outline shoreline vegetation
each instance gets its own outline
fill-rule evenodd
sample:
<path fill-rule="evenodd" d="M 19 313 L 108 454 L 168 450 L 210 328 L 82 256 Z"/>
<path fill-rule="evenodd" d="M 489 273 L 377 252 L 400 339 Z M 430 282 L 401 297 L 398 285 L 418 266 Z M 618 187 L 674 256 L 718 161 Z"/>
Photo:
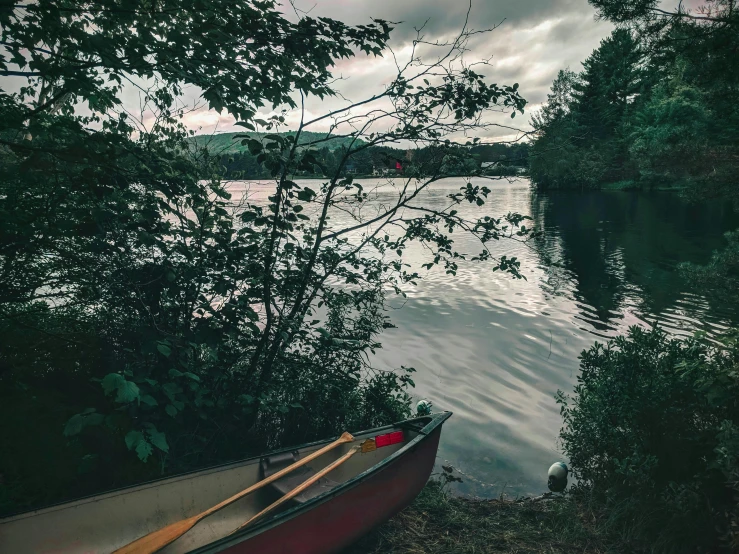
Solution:
<path fill-rule="evenodd" d="M 465 498 L 451 495 L 441 481 L 431 480 L 411 506 L 407 508 L 345 550 L 341 554 L 451 554 L 493 552 L 513 552 L 521 554 L 553 554 L 586 553 L 590 554 L 631 552 L 626 541 L 606 537 L 603 529 L 597 525 L 595 515 L 589 508 L 585 498 L 570 494 L 556 496 L 513 499 L 503 497 L 495 499 Z"/>
<path fill-rule="evenodd" d="M 611 0 L 589 0 L 602 18 L 618 25 L 582 63 L 582 71 L 565 68 L 560 71 L 542 108 L 532 116 L 533 133 L 528 156 L 532 183 L 540 190 L 654 190 L 678 184 L 700 196 L 736 198 L 737 144 L 739 113 L 736 102 L 737 86 L 737 21 L 735 0 L 712 0 L 698 8 L 699 17 L 679 9 L 668 17 L 649 0 L 625 4 Z"/>
<path fill-rule="evenodd" d="M 739 349 L 739 332 L 730 332 L 717 345 L 701 338 L 674 339 L 656 327 L 648 331 L 636 326 L 605 344 L 596 343 L 580 355 L 580 377 L 572 395 L 559 392 L 557 398 L 563 420 L 560 436 L 563 453 L 571 465 L 575 482 L 567 493 L 520 500 L 473 500 L 449 496 L 446 485 L 458 479 L 446 468 L 439 481 L 430 481 L 412 506 L 362 540 L 351 552 L 385 553 L 540 552 L 736 552 L 739 547 Z"/>

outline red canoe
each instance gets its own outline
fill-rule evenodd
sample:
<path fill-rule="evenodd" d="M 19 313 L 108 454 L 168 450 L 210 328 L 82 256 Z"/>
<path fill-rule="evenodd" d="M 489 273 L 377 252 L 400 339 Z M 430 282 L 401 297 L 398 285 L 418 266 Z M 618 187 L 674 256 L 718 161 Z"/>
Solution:
<path fill-rule="evenodd" d="M 423 488 L 433 468 L 442 426 L 451 413 L 444 412 L 354 434 L 354 445 L 362 444 L 361 453 L 353 456 L 289 503 L 280 511 L 236 533 L 231 532 L 279 497 L 347 453 L 352 447 L 352 443 L 341 445 L 281 479 L 241 499 L 201 521 L 185 534 L 164 548 L 162 553 L 301 554 L 322 554 L 340 550 L 409 504 Z M 167 525 L 199 513 L 330 443 L 326 440 L 274 452 L 266 455 L 119 490 L 0 520 L 0 552 L 55 554 L 107 554 Z"/>

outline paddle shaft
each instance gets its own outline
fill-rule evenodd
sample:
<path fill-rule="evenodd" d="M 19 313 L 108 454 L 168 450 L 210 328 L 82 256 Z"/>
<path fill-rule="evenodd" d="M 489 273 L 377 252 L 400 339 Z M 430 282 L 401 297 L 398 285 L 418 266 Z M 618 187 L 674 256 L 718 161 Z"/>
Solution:
<path fill-rule="evenodd" d="M 279 479 L 285 475 L 330 451 L 340 445 L 353 441 L 354 437 L 346 431 L 337 440 L 299 460 L 286 468 L 281 470 L 208 509 L 192 517 L 176 522 L 142 537 L 117 550 L 112 554 L 152 554 L 163 548 L 184 534 L 202 519 L 218 511 L 245 496 Z"/>
<path fill-rule="evenodd" d="M 234 530 L 231 534 L 235 533 L 268 513 L 283 503 L 293 498 L 302 492 L 324 476 L 336 468 L 344 463 L 355 454 L 360 451 L 361 446 L 355 446 L 340 458 L 333 462 L 279 499 L 269 506 L 251 518 L 239 527 Z"/>

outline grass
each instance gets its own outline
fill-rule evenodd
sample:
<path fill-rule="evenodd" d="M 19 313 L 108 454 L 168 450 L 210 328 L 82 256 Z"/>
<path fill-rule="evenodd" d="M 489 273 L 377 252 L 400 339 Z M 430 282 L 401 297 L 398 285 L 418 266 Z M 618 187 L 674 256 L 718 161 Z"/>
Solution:
<path fill-rule="evenodd" d="M 483 553 L 552 554 L 579 553 L 598 554 L 626 552 L 630 550 L 608 543 L 593 525 L 595 518 L 580 506 L 571 496 L 557 497 L 539 501 L 498 499 L 488 500 L 459 498 L 449 495 L 438 481 L 430 481 L 413 504 L 346 550 L 342 554 L 414 553 L 441 554 Z"/>

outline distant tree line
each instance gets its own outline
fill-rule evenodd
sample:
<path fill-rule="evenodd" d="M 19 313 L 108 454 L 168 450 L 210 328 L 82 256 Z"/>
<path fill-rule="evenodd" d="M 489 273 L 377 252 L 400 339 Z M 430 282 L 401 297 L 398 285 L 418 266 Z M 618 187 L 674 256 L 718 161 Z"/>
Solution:
<path fill-rule="evenodd" d="M 345 175 L 370 176 L 398 175 L 411 176 L 421 167 L 427 165 L 430 160 L 447 155 L 449 162 L 443 171 L 448 175 L 474 175 L 482 172 L 489 175 L 515 175 L 518 168 L 527 167 L 529 144 L 524 142 L 511 144 L 502 143 L 465 146 L 456 145 L 442 146 L 437 145 L 420 148 L 405 149 L 388 146 L 370 146 L 352 155 L 351 160 L 341 166 L 348 147 L 343 144 L 324 146 L 315 150 L 316 165 L 312 168 L 306 168 L 298 172 L 297 176 L 319 176 L 333 175 L 338 171 Z M 272 178 L 268 170 L 257 161 L 257 156 L 246 150 L 221 154 L 220 159 L 225 179 L 267 179 Z M 495 162 L 497 167 L 483 172 L 480 165 L 486 162 Z"/>
<path fill-rule="evenodd" d="M 605 184 L 620 183 L 622 187 L 687 186 L 705 195 L 733 194 L 739 162 L 739 22 L 735 0 L 712 0 L 696 13 L 659 11 L 654 2 L 642 0 L 627 3 L 593 0 L 601 15 L 617 23 L 617 28 L 584 62 L 580 74 L 565 68 L 559 72 L 543 109 L 532 118 L 535 132 L 530 161 L 531 178 L 539 189 L 567 188 L 586 189 L 598 188 Z"/>

